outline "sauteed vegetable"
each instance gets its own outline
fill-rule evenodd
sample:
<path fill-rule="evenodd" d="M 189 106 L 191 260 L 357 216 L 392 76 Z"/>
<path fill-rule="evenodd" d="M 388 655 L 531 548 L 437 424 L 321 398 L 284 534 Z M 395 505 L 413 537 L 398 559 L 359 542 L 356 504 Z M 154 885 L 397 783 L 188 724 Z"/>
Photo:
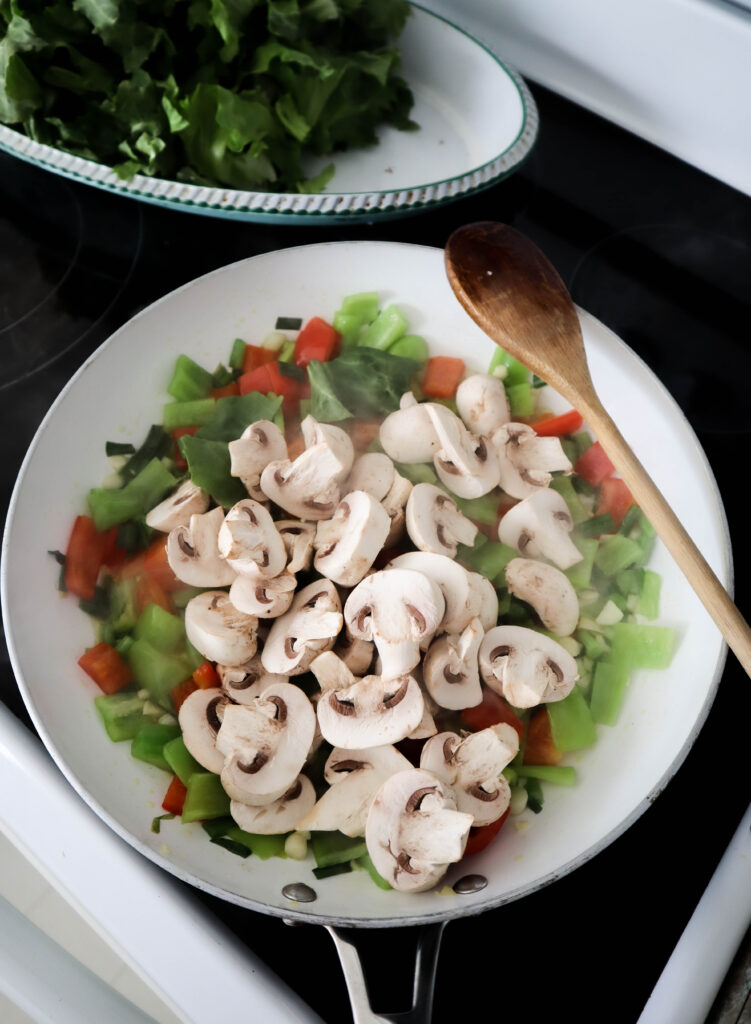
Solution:
<path fill-rule="evenodd" d="M 98 641 L 78 661 L 102 691 L 95 704 L 111 740 L 131 742 L 132 755 L 169 773 L 161 817 L 201 823 L 212 841 L 239 855 L 314 857 L 317 878 L 362 867 L 383 887 L 418 892 L 438 884 L 450 865 L 493 842 L 509 815 L 542 810 L 546 785 L 575 785 L 576 771 L 565 755 L 595 743 L 599 726 L 614 726 L 633 670 L 668 666 L 675 641 L 671 630 L 652 624 L 659 611 L 660 578 L 647 567 L 655 533 L 574 409 L 557 415 L 545 411 L 546 388 L 500 349 L 486 373 L 471 373 L 459 358 L 432 356 L 396 306 L 380 308 L 377 292 L 347 296 L 331 320 L 281 318 L 261 344 L 235 341 L 226 365 L 210 371 L 183 354 L 176 362 L 162 424 L 151 428 L 141 448 L 107 444 L 116 473 L 88 493 L 88 514 L 77 517 L 62 562 L 61 583 L 98 622 Z"/>

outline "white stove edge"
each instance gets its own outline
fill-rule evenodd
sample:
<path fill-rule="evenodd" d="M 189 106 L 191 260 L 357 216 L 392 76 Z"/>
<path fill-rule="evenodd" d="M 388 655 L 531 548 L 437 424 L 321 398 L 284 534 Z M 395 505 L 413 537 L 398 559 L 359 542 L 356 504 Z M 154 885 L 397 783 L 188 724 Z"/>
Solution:
<path fill-rule="evenodd" d="M 751 120 L 748 116 L 747 99 L 751 92 L 751 11 L 722 0 L 535 0 L 420 0 L 422 5 L 463 28 L 530 79 L 595 112 L 739 190 L 751 195 Z"/>
<path fill-rule="evenodd" d="M 0 828 L 59 893 L 186 1024 L 215 1024 L 220 992 L 222 1014 L 245 1019 L 249 1011 L 265 1024 L 322 1024 L 321 1020 L 291 989 L 198 902 L 185 897 L 171 879 L 126 844 L 93 813 L 68 784 L 39 741 L 0 702 Z M 212 984 L 202 983 L 203 973 L 190 969 L 198 962 L 207 968 Z M 91 871 L 91 864 L 107 864 L 107 871 Z"/>

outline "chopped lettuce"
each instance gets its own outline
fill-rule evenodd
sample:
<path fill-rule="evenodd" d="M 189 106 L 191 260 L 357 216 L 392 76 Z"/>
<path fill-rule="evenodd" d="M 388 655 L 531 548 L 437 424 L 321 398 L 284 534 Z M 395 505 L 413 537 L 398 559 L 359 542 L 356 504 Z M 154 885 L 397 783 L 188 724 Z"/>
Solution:
<path fill-rule="evenodd" d="M 386 122 L 403 129 L 415 127 L 409 119 L 413 96 L 399 72 L 399 52 L 395 44 L 410 12 L 407 0 L 194 0 L 184 3 L 144 0 L 56 0 L 42 4 L 0 2 L 0 122 L 16 126 L 33 139 L 109 165 L 124 179 L 137 173 L 231 187 L 303 192 L 321 189 L 333 174 L 333 164 L 308 180 L 303 169 L 303 152 L 320 155 L 377 142 L 377 128 Z"/>
<path fill-rule="evenodd" d="M 330 362 L 312 362 L 307 366 L 311 389 L 311 413 L 318 421 L 333 422 L 357 416 L 384 416 L 398 409 L 401 396 L 410 389 L 412 379 L 421 366 L 418 361 L 393 355 L 377 349 L 364 347 L 349 349 Z"/>

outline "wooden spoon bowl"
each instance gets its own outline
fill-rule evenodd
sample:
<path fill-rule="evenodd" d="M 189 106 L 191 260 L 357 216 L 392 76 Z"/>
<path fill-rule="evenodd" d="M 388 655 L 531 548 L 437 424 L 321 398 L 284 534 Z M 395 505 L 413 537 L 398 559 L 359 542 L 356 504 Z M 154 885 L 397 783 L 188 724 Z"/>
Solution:
<path fill-rule="evenodd" d="M 600 402 L 590 377 L 579 319 L 573 301 L 558 273 L 539 249 L 525 235 L 502 223 L 480 222 L 462 227 L 451 235 L 445 249 L 446 270 L 451 287 L 468 314 L 488 336 L 567 399 L 586 418 L 616 468 L 747 673 L 751 676 L 751 630 L 732 600 Z"/>

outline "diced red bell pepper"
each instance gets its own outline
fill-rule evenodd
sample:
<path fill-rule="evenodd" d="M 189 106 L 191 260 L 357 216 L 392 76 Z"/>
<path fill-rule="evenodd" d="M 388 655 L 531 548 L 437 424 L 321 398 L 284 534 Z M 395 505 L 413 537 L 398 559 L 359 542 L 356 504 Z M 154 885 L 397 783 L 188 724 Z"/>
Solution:
<path fill-rule="evenodd" d="M 139 615 L 149 604 L 154 603 L 168 612 L 174 613 L 174 606 L 168 594 L 155 577 L 144 571 L 136 579 L 136 607 Z"/>
<path fill-rule="evenodd" d="M 174 442 L 173 458 L 177 469 L 187 469 L 187 463 L 183 456 L 178 443 L 180 438 L 185 435 L 193 436 L 199 428 L 198 426 L 175 428 L 171 432 Z"/>
<path fill-rule="evenodd" d="M 155 582 L 168 594 L 185 588 L 185 583 L 178 579 L 171 568 L 167 558 L 167 538 L 163 536 L 158 538 L 145 550 L 143 558 L 143 570 L 150 575 Z"/>
<path fill-rule="evenodd" d="M 602 481 L 613 474 L 615 467 L 603 449 L 599 441 L 596 441 L 580 456 L 575 465 L 575 472 L 594 487 L 598 486 Z"/>
<path fill-rule="evenodd" d="M 322 362 L 329 361 L 337 356 L 341 349 L 341 337 L 338 331 L 331 325 L 320 317 L 313 317 L 299 332 L 295 345 L 293 360 L 299 367 L 305 367 L 313 360 Z"/>
<path fill-rule="evenodd" d="M 210 389 L 209 396 L 215 399 L 238 396 L 240 394 L 237 380 L 233 380 L 228 384 L 221 387 Z"/>
<path fill-rule="evenodd" d="M 261 366 L 276 361 L 278 353 L 271 349 L 246 343 L 242 369 L 243 374 L 249 373 Z"/>
<path fill-rule="evenodd" d="M 482 702 L 477 706 L 464 709 L 461 713 L 462 722 L 471 730 L 476 732 L 502 722 L 511 725 L 517 732 L 521 741 L 524 734 L 524 724 L 506 701 L 492 690 L 485 688 Z"/>
<path fill-rule="evenodd" d="M 560 415 L 547 417 L 531 424 L 538 436 L 565 436 L 575 432 L 581 428 L 583 421 L 582 414 L 572 409 Z"/>
<path fill-rule="evenodd" d="M 423 393 L 426 397 L 441 398 L 449 398 L 453 397 L 465 373 L 465 362 L 460 358 L 444 356 L 434 356 L 427 361 L 422 388 Z"/>
<path fill-rule="evenodd" d="M 241 396 L 254 391 L 264 394 L 273 393 L 283 398 L 282 407 L 284 412 L 294 414 L 297 410 L 301 399 L 309 396 L 309 385 L 307 380 L 301 381 L 289 376 L 284 375 L 280 370 L 280 363 L 277 361 L 261 366 L 250 372 L 242 375 L 238 381 Z"/>
<path fill-rule="evenodd" d="M 484 826 L 471 827 L 465 850 L 464 856 L 470 856 L 479 852 L 487 847 L 498 834 L 509 815 L 509 808 L 496 821 Z"/>
<path fill-rule="evenodd" d="M 85 652 L 78 660 L 78 664 L 100 688 L 106 694 L 113 694 L 118 692 L 133 681 L 133 676 L 130 668 L 115 648 L 105 642 L 101 642 Z"/>
<path fill-rule="evenodd" d="M 204 689 L 221 686 L 221 681 L 217 672 L 212 663 L 207 660 L 202 663 L 193 673 L 192 677 L 199 688 Z"/>
<path fill-rule="evenodd" d="M 117 527 L 101 533 L 96 529 L 93 519 L 87 516 L 77 516 L 68 541 L 65 556 L 65 569 L 64 578 L 67 591 L 79 598 L 89 601 L 93 598 L 98 577 L 106 555 L 112 551 L 117 535 Z"/>
<path fill-rule="evenodd" d="M 179 712 L 181 705 L 190 694 L 194 692 L 199 688 L 194 679 L 190 677 L 171 688 L 170 695 L 175 712 Z"/>
<path fill-rule="evenodd" d="M 162 809 L 166 812 L 178 816 L 182 814 L 183 807 L 187 791 L 186 787 L 177 776 L 174 776 L 168 788 L 162 803 Z"/>
<path fill-rule="evenodd" d="M 548 711 L 543 707 L 532 715 L 528 725 L 524 753 L 524 763 L 534 765 L 556 765 L 561 759 L 562 753 L 555 745 L 553 740 Z"/>
<path fill-rule="evenodd" d="M 612 517 L 616 529 L 619 527 L 629 507 L 635 503 L 634 497 L 622 479 L 617 477 L 610 477 L 603 480 L 600 486 L 596 508 L 596 514 L 609 513 Z"/>

